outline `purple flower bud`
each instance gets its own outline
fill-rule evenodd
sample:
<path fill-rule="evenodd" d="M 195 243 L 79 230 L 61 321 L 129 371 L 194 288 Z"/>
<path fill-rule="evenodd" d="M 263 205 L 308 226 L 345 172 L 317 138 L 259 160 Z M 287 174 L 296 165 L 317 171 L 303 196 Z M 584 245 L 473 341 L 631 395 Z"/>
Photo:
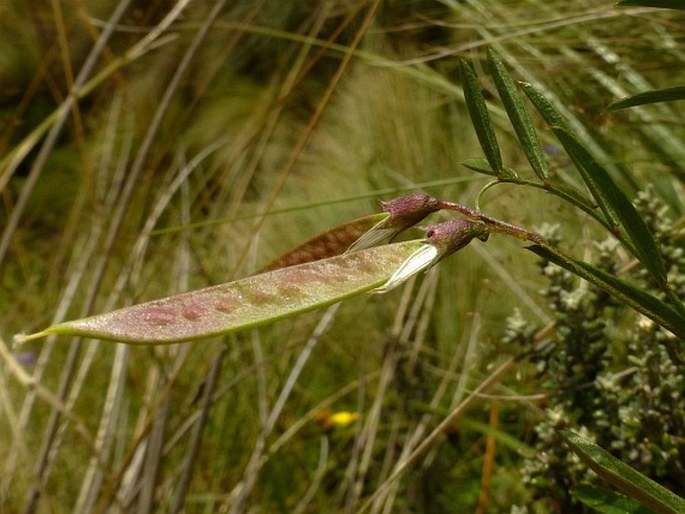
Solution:
<path fill-rule="evenodd" d="M 423 245 L 411 254 L 393 274 L 386 283 L 374 290 L 375 293 L 384 293 L 395 288 L 414 275 L 431 267 L 441 260 L 467 245 L 474 238 L 478 238 L 484 241 L 488 238 L 488 227 L 482 223 L 459 219 L 455 219 L 442 223 L 424 228 L 427 236 Z"/>
<path fill-rule="evenodd" d="M 412 194 L 382 202 L 382 207 L 384 211 L 390 214 L 389 218 L 385 220 L 383 228 L 393 228 L 397 234 L 413 226 L 422 220 L 427 216 L 439 210 L 439 200 L 422 193 L 412 193 Z"/>
<path fill-rule="evenodd" d="M 443 223 L 429 226 L 423 228 L 426 234 L 426 242 L 433 245 L 439 249 L 439 258 L 444 258 L 466 246 L 473 238 L 477 238 L 483 241 L 487 240 L 489 233 L 488 227 L 480 222 L 476 222 L 463 219 L 452 219 Z"/>
<path fill-rule="evenodd" d="M 439 200 L 422 193 L 413 193 L 405 196 L 381 202 L 383 210 L 387 217 L 363 235 L 349 247 L 348 252 L 356 251 L 376 245 L 383 241 L 391 241 L 400 233 L 412 227 L 432 213 L 441 209 Z"/>

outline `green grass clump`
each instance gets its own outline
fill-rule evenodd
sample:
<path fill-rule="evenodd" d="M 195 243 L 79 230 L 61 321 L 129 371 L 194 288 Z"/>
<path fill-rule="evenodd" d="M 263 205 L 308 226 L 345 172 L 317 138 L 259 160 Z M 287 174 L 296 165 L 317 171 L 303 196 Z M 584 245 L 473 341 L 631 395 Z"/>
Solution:
<path fill-rule="evenodd" d="M 592 428 L 599 444 L 682 495 L 671 457 L 675 447 L 649 429 L 680 406 L 671 396 L 681 386 L 672 337 L 563 271 L 541 275 L 524 243 L 495 234 L 386 295 L 362 297 L 329 311 L 309 313 L 271 326 L 196 343 L 144 348 L 57 336 L 12 347 L 11 335 L 251 275 L 293 246 L 341 222 L 379 212 L 378 202 L 413 190 L 475 207 L 497 219 L 533 229 L 542 222 L 559 222 L 563 251 L 631 280 L 665 305 L 674 305 L 648 264 L 650 253 L 633 226 L 616 229 L 623 248 L 599 251 L 592 244 L 608 236 L 590 204 L 584 213 L 541 188 L 520 187 L 546 178 L 522 146 L 488 62 L 487 46 L 515 79 L 529 83 L 556 107 L 571 131 L 630 201 L 651 183 L 650 195 L 635 201 L 656 239 L 674 293 L 683 298 L 680 269 L 683 162 L 682 102 L 667 102 L 611 113 L 605 108 L 619 97 L 676 86 L 682 64 L 682 14 L 636 7 L 621 9 L 599 0 L 577 6 L 562 1 L 332 3 L 290 2 L 108 2 L 36 5 L 30 14 L 17 2 L 0 7 L 0 183 L 1 377 L 0 390 L 0 510 L 10 512 L 194 511 L 207 510 L 289 512 L 502 511 L 530 502 L 540 487 L 522 487 L 523 465 L 535 461 L 554 438 L 534 435 L 532 420 L 556 413 L 552 389 L 568 388 L 614 406 L 603 418 L 564 413 L 569 425 Z M 565 312 L 546 354 L 531 354 L 559 375 L 540 379 L 500 336 L 513 307 L 519 308 L 529 337 L 561 316 L 548 282 L 551 277 L 567 296 L 580 289 L 598 320 L 582 334 L 594 345 L 591 374 L 571 375 L 567 350 L 576 322 Z M 503 169 L 517 172 L 506 180 L 466 169 L 486 165 L 462 90 L 459 59 L 471 62 L 499 147 Z M 532 107 L 522 92 L 552 185 L 588 192 L 557 136 Z M 587 473 L 565 462 L 555 475 L 570 481 Z M 657 403 L 653 419 L 621 416 Z M 662 204 L 670 209 L 672 225 L 660 228 Z M 644 393 L 644 384 L 660 380 L 661 393 Z"/>

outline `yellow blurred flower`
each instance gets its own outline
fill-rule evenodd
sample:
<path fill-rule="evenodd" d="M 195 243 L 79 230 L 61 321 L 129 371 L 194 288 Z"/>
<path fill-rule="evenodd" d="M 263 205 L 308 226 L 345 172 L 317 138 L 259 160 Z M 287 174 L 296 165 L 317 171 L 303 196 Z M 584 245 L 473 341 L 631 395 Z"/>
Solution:
<path fill-rule="evenodd" d="M 359 412 L 341 411 L 333 413 L 327 410 L 323 410 L 315 413 L 314 420 L 325 430 L 329 430 L 341 427 L 345 427 L 355 422 L 359 417 Z"/>

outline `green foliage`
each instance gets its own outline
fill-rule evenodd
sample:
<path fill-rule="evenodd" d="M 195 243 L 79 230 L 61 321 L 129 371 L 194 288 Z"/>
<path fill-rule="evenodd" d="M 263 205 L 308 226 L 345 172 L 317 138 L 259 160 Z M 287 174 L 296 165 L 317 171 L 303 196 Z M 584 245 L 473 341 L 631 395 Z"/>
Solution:
<path fill-rule="evenodd" d="M 673 416 L 682 409 L 682 304 L 685 294 L 681 227 L 684 148 L 680 92 L 682 13 L 667 9 L 618 10 L 606 2 L 476 1 L 348 3 L 310 2 L 125 2 L 109 0 L 83 3 L 7 3 L 2 9 L 0 37 L 0 144 L 2 337 L 188 291 L 186 299 L 214 284 L 267 280 L 258 272 L 338 256 L 355 240 L 354 250 L 386 243 L 398 233 L 376 201 L 426 189 L 426 210 L 406 221 L 407 229 L 432 212 L 437 221 L 428 231 L 457 230 L 446 250 L 492 234 L 489 245 L 476 244 L 426 273 L 413 274 L 434 264 L 438 248 L 423 246 L 381 273 L 407 283 L 402 290 L 299 315 L 286 299 L 278 298 L 256 323 L 285 315 L 278 323 L 196 344 L 135 347 L 52 335 L 19 348 L 0 339 L 2 398 L 0 413 L 1 512 L 181 511 L 390 512 L 504 511 L 523 503 L 536 513 L 591 508 L 642 512 L 636 501 L 611 491 L 571 453 L 556 428 L 576 430 L 640 472 L 682 495 L 682 421 Z M 620 97 L 628 102 L 659 101 L 636 109 L 606 111 Z M 497 340 L 513 304 L 521 313 L 510 319 L 507 344 Z M 560 223 L 560 232 L 528 230 L 543 221 Z M 678 8 L 679 2 L 631 2 L 635 4 Z"/>
<path fill-rule="evenodd" d="M 644 434 L 650 457 L 634 463 L 643 472 L 667 481 L 670 488 L 681 494 L 685 477 L 680 460 L 685 433 L 680 414 L 685 406 L 678 403 L 685 395 L 681 353 L 685 323 L 681 277 L 685 275 L 685 262 L 665 262 L 661 252 L 681 256 L 669 243 L 677 236 L 667 220 L 666 227 L 654 224 L 656 208 L 663 220 L 663 208 L 653 203 L 640 214 L 583 142 L 572 133 L 570 121 L 531 85 L 525 84 L 526 93 L 552 129 L 571 159 L 599 209 L 598 214 L 587 210 L 587 203 L 574 195 L 558 194 L 592 215 L 639 260 L 643 274 L 637 287 L 619 278 L 614 246 L 609 242 L 597 247 L 600 265 L 596 266 L 567 256 L 543 238 L 530 249 L 543 258 L 539 266 L 551 285 L 545 292 L 548 304 L 556 314 L 553 339 L 541 343 L 533 336 L 539 330 L 518 317 L 511 320 L 505 341 L 522 344 L 522 351 L 535 362 L 537 371 L 547 378 L 546 387 L 552 394 L 546 420 L 537 426 L 539 455 L 528 460 L 526 479 L 547 503 L 546 508 L 565 510 L 573 507 L 576 500 L 570 493 L 573 487 L 591 479 L 560 443 L 564 440 L 597 474 L 642 504 L 659 512 L 680 512 L 683 507 L 683 500 L 591 443 L 586 448 L 583 437 L 559 430 L 565 427 L 576 427 L 618 452 L 624 461 L 635 460 L 627 448 L 640 447 L 640 438 L 627 442 L 625 430 L 616 433 L 615 429 L 630 420 L 629 425 L 660 427 L 661 433 Z M 640 355 L 653 356 L 651 371 L 643 374 L 644 362 L 634 375 L 635 390 L 625 386 L 614 389 L 620 396 L 612 397 L 603 386 L 612 381 L 610 369 L 638 361 L 621 361 L 617 353 L 622 325 L 616 300 L 633 307 L 656 323 L 643 326 L 653 334 L 662 333 L 662 341 L 641 335 L 639 349 L 623 341 L 633 359 Z M 529 148 L 528 159 L 539 179 L 545 180 L 537 163 L 537 140 L 530 137 L 532 125 L 515 90 L 516 86 L 497 57 L 489 53 L 490 66 L 496 75 L 497 87 L 519 141 Z M 490 119 L 479 111 L 485 106 L 483 99 L 475 100 L 473 94 L 464 94 L 477 132 L 483 132 Z M 576 287 L 569 272 L 587 280 L 592 287 Z M 633 405 L 642 391 L 648 391 L 649 405 Z M 479 138 L 485 154 L 493 151 L 488 138 Z M 471 74 L 469 90 L 477 91 L 475 74 Z M 664 398 L 653 389 L 668 384 Z M 638 319 L 630 335 L 641 332 Z M 489 172 L 476 166 L 469 166 L 476 171 Z"/>
<path fill-rule="evenodd" d="M 578 434 L 568 430 L 563 430 L 561 435 L 566 444 L 579 456 L 581 460 L 598 474 L 602 478 L 621 491 L 640 501 L 642 505 L 651 509 L 656 512 L 668 514 L 677 514 L 685 509 L 685 500 L 676 495 L 628 466 L 605 450 Z"/>
<path fill-rule="evenodd" d="M 495 134 L 494 127 L 490 119 L 490 115 L 475 72 L 471 64 L 465 61 L 460 61 L 460 75 L 464 90 L 464 94 L 470 117 L 477 136 L 490 167 L 494 174 L 507 176 L 509 173 L 503 166 L 499 145 Z"/>
<path fill-rule="evenodd" d="M 609 109 L 616 110 L 643 105 L 665 102 L 672 102 L 678 100 L 685 100 L 685 86 L 675 86 L 675 87 L 641 93 L 632 96 L 613 103 L 608 106 Z"/>
<path fill-rule="evenodd" d="M 537 133 L 519 92 L 501 60 L 495 53 L 488 50 L 488 63 L 501 99 L 503 103 L 510 121 L 525 154 L 533 170 L 539 179 L 543 181 L 548 178 L 548 166 L 541 147 Z"/>
<path fill-rule="evenodd" d="M 525 85 L 526 92 L 545 119 L 549 123 L 573 162 L 588 190 L 602 213 L 593 213 L 594 217 L 611 232 L 636 256 L 647 271 L 651 273 L 658 287 L 672 301 L 670 305 L 598 268 L 567 256 L 552 246 L 539 241 L 530 249 L 535 252 L 602 288 L 615 297 L 627 303 L 685 340 L 685 308 L 680 298 L 668 284 L 666 270 L 654 236 L 630 201 L 616 184 L 606 169 L 598 163 L 591 153 L 568 129 L 570 123 L 546 98 L 529 85 Z M 544 181 L 547 176 L 539 162 L 541 155 L 531 122 L 527 115 L 514 83 L 501 62 L 493 53 L 489 53 L 491 68 L 496 75 L 496 82 L 514 129 L 522 145 L 529 148 L 528 159 L 539 179 Z M 493 130 L 487 115 L 481 112 L 485 107 L 484 99 L 477 96 L 477 80 L 474 72 L 469 72 L 470 94 L 465 93 L 465 101 L 472 106 L 470 110 L 476 131 L 488 133 Z M 587 211 L 588 203 L 563 189 L 556 194 Z M 484 154 L 492 153 L 491 139 L 479 137 Z M 555 191 L 555 185 L 548 183 L 543 187 L 550 192 Z M 462 65 L 462 70 L 469 69 L 467 65 Z"/>
<path fill-rule="evenodd" d="M 636 212 L 630 201 L 616 185 L 604 168 L 600 166 L 597 162 L 578 140 L 563 129 L 556 129 L 555 133 L 574 162 L 584 181 L 606 218 L 606 222 L 613 227 L 620 226 L 626 238 L 626 243 L 639 259 L 644 267 L 653 274 L 662 287 L 666 287 L 666 272 L 653 236 L 647 228 L 643 220 Z"/>
<path fill-rule="evenodd" d="M 628 313 L 600 288 L 576 284 L 569 272 L 552 265 L 545 258 L 540 263 L 541 271 L 550 281 L 544 293 L 555 313 L 555 332 L 549 340 L 535 341 L 537 329 L 517 315 L 511 319 L 505 341 L 519 344 L 544 380 L 549 397 L 545 420 L 536 427 L 538 455 L 527 461 L 526 479 L 541 498 L 550 498 L 569 506 L 575 501 L 569 492 L 573 486 L 594 479 L 586 474 L 564 447 L 558 429 L 572 427 L 618 456 L 621 461 L 658 481 L 677 494 L 684 495 L 685 471 L 680 460 L 685 431 L 680 414 L 684 408 L 685 374 L 683 367 L 671 358 L 669 349 L 674 337 L 658 325 Z M 677 232 L 666 214 L 664 205 L 649 191 L 639 197 L 638 208 L 658 239 L 678 295 L 683 295 L 682 281 L 685 274 L 685 263 Z M 617 273 L 615 244 L 609 240 L 596 246 L 597 269 L 607 273 Z M 636 268 L 630 273 L 641 290 L 655 294 L 658 290 L 647 270 Z M 623 490 L 634 498 L 643 500 L 639 492 Z"/>

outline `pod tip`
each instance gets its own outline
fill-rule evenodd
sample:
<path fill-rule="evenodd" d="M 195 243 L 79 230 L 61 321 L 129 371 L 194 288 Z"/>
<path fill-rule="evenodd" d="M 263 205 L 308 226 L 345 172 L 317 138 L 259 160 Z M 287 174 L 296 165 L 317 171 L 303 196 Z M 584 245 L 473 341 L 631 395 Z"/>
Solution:
<path fill-rule="evenodd" d="M 21 333 L 14 335 L 13 339 L 14 345 L 20 346 L 24 344 L 28 341 L 44 337 L 48 335 L 48 333 L 45 329 L 44 331 L 36 332 L 37 333 L 27 334 Z"/>

